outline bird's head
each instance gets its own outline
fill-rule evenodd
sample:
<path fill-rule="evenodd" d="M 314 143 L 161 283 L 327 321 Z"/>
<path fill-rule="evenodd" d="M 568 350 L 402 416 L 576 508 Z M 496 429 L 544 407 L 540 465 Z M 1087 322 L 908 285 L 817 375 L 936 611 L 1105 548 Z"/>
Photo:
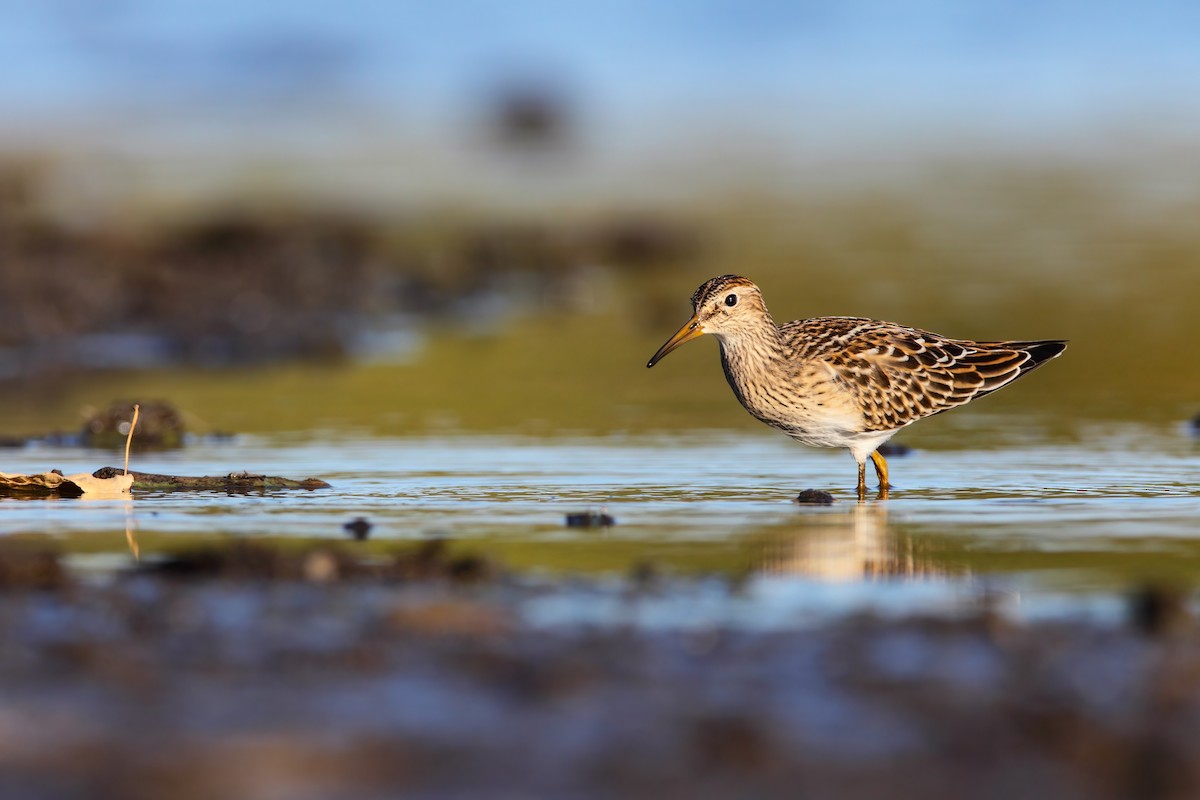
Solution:
<path fill-rule="evenodd" d="M 692 296 L 694 314 L 653 356 L 646 366 L 651 367 L 673 350 L 685 343 L 706 333 L 722 338 L 750 332 L 760 329 L 764 321 L 770 319 L 759 288 L 749 279 L 734 275 L 723 275 L 709 280 L 700 286 Z"/>

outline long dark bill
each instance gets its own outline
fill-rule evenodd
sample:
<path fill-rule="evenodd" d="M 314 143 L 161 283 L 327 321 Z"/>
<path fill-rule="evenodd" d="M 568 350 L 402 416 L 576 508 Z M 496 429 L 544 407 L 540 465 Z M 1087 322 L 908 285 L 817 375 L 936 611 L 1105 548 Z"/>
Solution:
<path fill-rule="evenodd" d="M 652 357 L 647 364 L 648 368 L 652 367 L 669 353 L 683 344 L 702 335 L 699 321 L 694 314 Z"/>

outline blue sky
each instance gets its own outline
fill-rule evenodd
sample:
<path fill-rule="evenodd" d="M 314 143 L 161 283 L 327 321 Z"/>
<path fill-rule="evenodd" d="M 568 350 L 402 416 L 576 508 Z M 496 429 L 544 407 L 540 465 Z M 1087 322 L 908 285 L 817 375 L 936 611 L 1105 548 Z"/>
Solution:
<path fill-rule="evenodd" d="M 481 0 L 286 2 L 255 0 L 0 0 L 0 146 L 53 140 L 172 168 L 202 175 L 217 157 L 248 152 L 320 164 L 357 186 L 448 186 L 463 175 L 497 180 L 500 194 L 512 191 L 507 176 L 477 156 L 478 124 L 498 89 L 527 83 L 563 97 L 585 145 L 587 175 L 602 184 L 620 163 L 642 180 L 648 163 L 692 147 L 692 160 L 646 180 L 664 185 L 697 167 L 786 173 L 788 159 L 810 164 L 838 154 L 903 162 L 906 144 L 940 152 L 985 141 L 1012 149 L 1049 146 L 1073 153 L 1082 139 L 1110 134 L 1135 151 L 1146 135 L 1169 141 L 1195 141 L 1200 126 L 1200 4 L 1181 2 L 982 0 L 854 0 L 819 2 L 779 0 Z M 377 165 L 400 158 L 385 175 Z"/>
<path fill-rule="evenodd" d="M 216 0 L 200 3 L 179 0 L 33 0 L 3 4 L 4 24 L 0 26 L 0 103 L 12 113 L 93 109 L 115 104 L 203 107 L 207 112 L 246 103 L 352 102 L 400 115 L 453 108 L 507 75 L 535 74 L 559 83 L 608 113 L 631 114 L 679 108 L 702 109 L 740 102 L 893 105 L 911 104 L 916 112 L 1024 108 L 1042 113 L 1164 98 L 1181 100 L 1200 83 L 1200 6 L 1191 3 L 1077 2 L 811 2 L 708 0 L 649 2 L 642 0 L 377 2 L 364 0 L 316 3 Z"/>

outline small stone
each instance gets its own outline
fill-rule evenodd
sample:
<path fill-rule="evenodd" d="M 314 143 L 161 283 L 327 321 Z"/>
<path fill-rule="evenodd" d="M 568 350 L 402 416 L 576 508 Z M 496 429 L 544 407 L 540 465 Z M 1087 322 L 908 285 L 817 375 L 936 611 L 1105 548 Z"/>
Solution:
<path fill-rule="evenodd" d="M 605 513 L 589 512 L 580 513 L 568 514 L 566 517 L 566 525 L 569 527 L 609 527 L 616 524 L 615 518 Z"/>
<path fill-rule="evenodd" d="M 887 457 L 901 457 L 906 456 L 912 453 L 912 448 L 908 445 L 897 442 L 887 442 L 876 449 L 881 455 Z"/>
<path fill-rule="evenodd" d="M 807 489 L 800 492 L 794 500 L 797 504 L 816 505 L 834 505 L 835 499 L 831 493 L 827 491 L 814 489 Z"/>
<path fill-rule="evenodd" d="M 368 538 L 372 525 L 366 518 L 361 516 L 343 525 L 344 530 L 348 531 L 356 541 L 363 541 Z"/>

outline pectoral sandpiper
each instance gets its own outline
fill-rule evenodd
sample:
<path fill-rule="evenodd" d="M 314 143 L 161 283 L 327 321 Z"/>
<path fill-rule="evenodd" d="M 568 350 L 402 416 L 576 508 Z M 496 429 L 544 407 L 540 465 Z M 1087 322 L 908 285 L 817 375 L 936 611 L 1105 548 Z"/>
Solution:
<path fill-rule="evenodd" d="M 1063 352 L 1065 340 L 979 342 L 948 338 L 935 333 L 866 318 L 827 317 L 798 320 L 777 327 L 766 307 L 760 289 L 745 277 L 726 275 L 707 280 L 692 296 L 694 315 L 649 359 L 648 368 L 681 345 L 708 332 L 718 339 L 724 373 L 740 403 L 756 418 L 809 446 L 848 448 L 858 464 L 858 499 L 866 497 L 865 464 L 869 456 L 878 475 L 881 498 L 888 496 L 888 464 L 876 449 L 901 429 L 922 418 L 945 411 L 995 391 Z"/>

